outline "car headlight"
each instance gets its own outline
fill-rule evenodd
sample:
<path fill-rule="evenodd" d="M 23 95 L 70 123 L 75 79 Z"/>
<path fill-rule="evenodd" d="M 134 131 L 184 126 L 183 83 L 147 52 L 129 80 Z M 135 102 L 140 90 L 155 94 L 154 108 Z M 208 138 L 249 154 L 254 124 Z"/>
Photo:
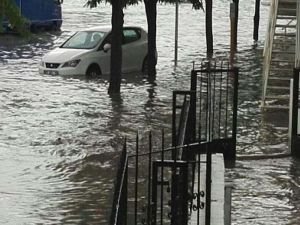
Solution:
<path fill-rule="evenodd" d="M 75 60 L 72 60 L 65 63 L 64 63 L 62 67 L 76 67 L 79 63 L 81 60 L 79 59 Z"/>

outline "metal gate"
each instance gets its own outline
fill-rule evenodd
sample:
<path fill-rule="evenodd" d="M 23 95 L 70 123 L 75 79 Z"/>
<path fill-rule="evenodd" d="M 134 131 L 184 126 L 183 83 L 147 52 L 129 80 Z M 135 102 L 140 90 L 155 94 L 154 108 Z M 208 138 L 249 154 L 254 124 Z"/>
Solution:
<path fill-rule="evenodd" d="M 152 193 L 152 218 L 151 225 L 164 224 L 164 220 L 165 221 L 169 220 L 171 225 L 180 225 L 187 224 L 188 220 L 188 163 L 184 161 L 177 161 L 169 160 L 167 161 L 157 161 L 153 162 L 153 166 Z M 169 198 L 170 200 L 166 203 L 170 206 L 170 210 L 168 213 L 164 213 L 163 196 L 161 191 L 159 198 L 158 193 L 158 189 L 162 191 L 165 185 L 170 185 L 168 190 L 170 195 Z M 164 169 L 171 169 L 172 173 L 170 180 L 166 180 L 166 176 L 164 176 Z M 160 206 L 157 206 L 159 202 Z"/>
<path fill-rule="evenodd" d="M 234 160 L 236 153 L 236 140 L 237 118 L 238 85 L 238 80 L 239 72 L 238 68 L 231 68 L 229 63 L 214 61 L 216 62 L 202 62 L 199 67 L 199 69 L 194 68 L 191 72 L 191 91 L 196 92 L 197 93 L 191 103 L 193 121 L 194 126 L 192 129 L 195 142 L 213 142 L 214 148 L 213 146 L 214 152 L 219 152 L 224 154 L 225 159 L 229 159 Z"/>
<path fill-rule="evenodd" d="M 173 96 L 172 147 L 165 149 L 164 132 L 162 132 L 161 147 L 154 149 L 152 143 L 152 135 L 150 131 L 148 146 L 144 145 L 142 151 L 139 151 L 139 136 L 137 136 L 135 154 L 128 156 L 124 147 L 124 156 L 121 161 L 118 181 L 116 187 L 111 220 L 110 225 L 130 224 L 155 225 L 187 225 L 190 213 L 197 213 L 197 225 L 205 218 L 205 225 L 211 225 L 211 157 L 214 152 L 223 153 L 225 159 L 235 159 L 236 143 L 237 100 L 238 86 L 238 69 L 230 67 L 228 63 L 221 63 L 202 62 L 199 69 L 193 69 L 191 73 L 191 87 L 189 91 L 174 91 Z M 205 178 L 205 187 L 200 186 L 200 177 Z M 206 160 L 201 159 L 204 152 L 206 156 Z M 201 169 L 204 164 L 205 174 Z"/>

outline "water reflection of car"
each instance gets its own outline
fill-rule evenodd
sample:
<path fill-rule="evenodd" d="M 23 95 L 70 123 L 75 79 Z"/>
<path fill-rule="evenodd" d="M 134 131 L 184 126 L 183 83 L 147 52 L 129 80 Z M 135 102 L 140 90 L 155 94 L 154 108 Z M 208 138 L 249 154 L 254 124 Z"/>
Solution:
<path fill-rule="evenodd" d="M 59 47 L 46 54 L 42 59 L 40 63 L 39 70 L 40 74 L 59 75 L 78 75 L 97 76 L 103 74 L 110 74 L 110 50 L 111 28 L 105 27 L 95 27 L 77 32 Z M 124 73 L 136 71 L 145 71 L 147 67 L 147 51 L 148 47 L 147 34 L 141 27 L 131 26 L 123 26 L 123 33 L 122 56 L 122 72 Z"/>

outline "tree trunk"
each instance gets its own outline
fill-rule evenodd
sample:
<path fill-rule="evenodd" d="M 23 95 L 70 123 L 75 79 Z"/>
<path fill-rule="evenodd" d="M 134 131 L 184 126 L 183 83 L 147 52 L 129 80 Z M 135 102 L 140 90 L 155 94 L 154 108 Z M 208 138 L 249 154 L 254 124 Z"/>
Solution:
<path fill-rule="evenodd" d="M 109 94 L 118 93 L 120 93 L 122 62 L 122 40 L 123 16 L 124 18 L 123 10 L 123 6 L 121 0 L 113 0 L 111 4 L 112 4 L 112 32 L 111 53 L 110 78 L 110 83 L 108 91 Z"/>
<path fill-rule="evenodd" d="M 235 9 L 235 22 L 234 27 L 235 25 L 236 34 L 237 34 L 238 34 L 238 25 L 239 9 L 239 0 L 233 0 Z M 237 35 L 236 36 L 235 37 L 235 45 L 237 49 Z"/>
<path fill-rule="evenodd" d="M 260 0 L 256 0 L 255 4 L 255 8 L 254 23 L 254 28 L 253 37 L 254 41 L 258 41 L 259 24 L 260 16 Z"/>
<path fill-rule="evenodd" d="M 144 0 L 146 14 L 147 18 L 148 28 L 148 74 L 149 78 L 154 80 L 156 76 L 156 62 L 157 64 L 156 55 L 156 31 L 157 9 L 157 0 Z"/>
<path fill-rule="evenodd" d="M 212 0 L 206 0 L 206 33 L 207 51 L 207 58 L 211 58 L 213 54 L 213 38 L 212 21 Z"/>

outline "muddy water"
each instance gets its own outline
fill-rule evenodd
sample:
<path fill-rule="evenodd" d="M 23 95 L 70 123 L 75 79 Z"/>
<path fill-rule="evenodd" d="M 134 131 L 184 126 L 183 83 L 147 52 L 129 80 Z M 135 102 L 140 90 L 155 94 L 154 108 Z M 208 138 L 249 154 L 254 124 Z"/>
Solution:
<path fill-rule="evenodd" d="M 111 98 L 107 95 L 108 81 L 107 76 L 97 80 L 87 80 L 83 77 L 67 77 L 39 75 L 37 69 L 41 56 L 58 45 L 75 31 L 85 27 L 110 23 L 111 8 L 107 4 L 92 10 L 85 8 L 83 0 L 65 0 L 63 6 L 64 21 L 61 32 L 36 34 L 29 40 L 8 36 L 0 37 L 0 160 L 0 224 L 16 225 L 25 224 L 106 224 L 110 211 L 112 190 L 118 155 L 124 135 L 132 139 L 138 129 L 142 134 L 151 129 L 158 130 L 163 128 L 169 133 L 171 125 L 171 102 L 172 90 L 188 88 L 190 70 L 193 62 L 205 57 L 204 13 L 193 10 L 190 4 L 180 5 L 179 42 L 178 68 L 174 68 L 174 5 L 158 5 L 158 52 L 159 56 L 156 82 L 149 82 L 140 74 L 130 74 L 123 77 L 121 97 Z M 233 194 L 233 224 L 251 224 L 256 225 L 283 224 L 298 225 L 300 220 L 299 177 L 299 163 L 289 158 L 272 160 L 256 161 L 238 161 L 236 167 L 228 171 L 228 177 L 233 179 L 235 187 Z M 241 70 L 240 79 L 238 133 L 238 153 L 243 154 L 281 152 L 287 149 L 286 115 L 261 115 L 259 105 L 261 90 L 261 59 L 265 29 L 267 20 L 267 8 L 262 6 L 261 13 L 260 40 L 255 48 L 252 39 L 252 27 L 254 11 L 254 0 L 240 3 L 239 39 L 237 60 Z M 215 1 L 214 18 L 215 57 L 220 58 L 228 58 L 229 44 L 229 1 Z M 143 4 L 129 7 L 125 11 L 125 23 L 147 27 Z"/>

